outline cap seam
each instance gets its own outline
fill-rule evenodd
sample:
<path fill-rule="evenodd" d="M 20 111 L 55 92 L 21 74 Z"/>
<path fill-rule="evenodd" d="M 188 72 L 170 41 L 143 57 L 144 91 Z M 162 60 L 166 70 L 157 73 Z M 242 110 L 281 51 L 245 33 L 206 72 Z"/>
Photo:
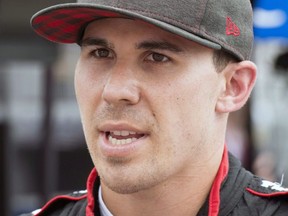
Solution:
<path fill-rule="evenodd" d="M 200 23 L 199 25 L 199 29 L 200 31 L 204 18 L 204 17 L 206 14 L 207 5 L 210 0 L 207 0 L 205 6 L 203 10 L 202 18 Z"/>

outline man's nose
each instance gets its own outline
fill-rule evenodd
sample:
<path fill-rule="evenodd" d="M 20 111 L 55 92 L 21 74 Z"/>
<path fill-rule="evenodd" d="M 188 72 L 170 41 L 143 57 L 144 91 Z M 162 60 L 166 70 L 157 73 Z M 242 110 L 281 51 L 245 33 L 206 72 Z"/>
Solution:
<path fill-rule="evenodd" d="M 138 82 L 135 78 L 134 70 L 129 65 L 125 64 L 116 64 L 111 70 L 104 86 L 103 92 L 102 95 L 103 99 L 109 104 L 116 105 L 114 104 L 124 103 L 132 105 L 138 103 L 140 99 L 140 94 L 139 89 Z"/>

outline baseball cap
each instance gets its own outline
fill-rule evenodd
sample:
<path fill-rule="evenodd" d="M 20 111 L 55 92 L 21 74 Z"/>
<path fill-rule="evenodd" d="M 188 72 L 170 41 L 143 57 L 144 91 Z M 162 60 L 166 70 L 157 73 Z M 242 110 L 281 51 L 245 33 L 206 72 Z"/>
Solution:
<path fill-rule="evenodd" d="M 55 5 L 44 9 L 36 13 L 31 19 L 31 24 L 34 31 L 43 37 L 51 41 L 61 43 L 76 43 L 80 40 L 87 25 L 91 22 L 98 19 L 107 17 L 127 17 L 144 21 L 150 23 L 163 29 L 208 47 L 219 50 L 223 49 L 233 55 L 240 60 L 246 60 L 250 59 L 253 45 L 253 17 L 251 4 L 249 0 L 79 0 L 75 3 L 68 3 Z"/>

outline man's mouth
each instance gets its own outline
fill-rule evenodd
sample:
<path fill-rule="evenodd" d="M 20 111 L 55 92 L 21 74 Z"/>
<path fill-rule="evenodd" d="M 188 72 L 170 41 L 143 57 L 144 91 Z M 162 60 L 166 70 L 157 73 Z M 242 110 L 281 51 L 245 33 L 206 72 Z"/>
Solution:
<path fill-rule="evenodd" d="M 116 131 L 111 131 L 105 132 L 107 140 L 109 140 L 109 143 L 113 145 L 124 145 L 129 144 L 136 141 L 141 138 L 145 136 L 145 134 L 136 132 L 135 131 L 131 131 L 121 130 L 122 131 L 114 130 Z"/>

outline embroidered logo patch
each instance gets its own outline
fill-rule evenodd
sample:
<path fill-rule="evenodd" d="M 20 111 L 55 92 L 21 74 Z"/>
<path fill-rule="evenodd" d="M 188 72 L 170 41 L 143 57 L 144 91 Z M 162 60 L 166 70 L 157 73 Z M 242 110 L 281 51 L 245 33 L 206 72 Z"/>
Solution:
<path fill-rule="evenodd" d="M 282 185 L 278 183 L 274 183 L 266 180 L 263 180 L 261 186 L 267 188 L 269 188 L 275 191 L 284 192 L 288 192 L 288 188 L 286 188 L 282 187 Z"/>
<path fill-rule="evenodd" d="M 240 35 L 240 30 L 238 26 L 234 23 L 230 17 L 227 17 L 226 20 L 226 35 L 231 35 L 236 37 Z"/>

